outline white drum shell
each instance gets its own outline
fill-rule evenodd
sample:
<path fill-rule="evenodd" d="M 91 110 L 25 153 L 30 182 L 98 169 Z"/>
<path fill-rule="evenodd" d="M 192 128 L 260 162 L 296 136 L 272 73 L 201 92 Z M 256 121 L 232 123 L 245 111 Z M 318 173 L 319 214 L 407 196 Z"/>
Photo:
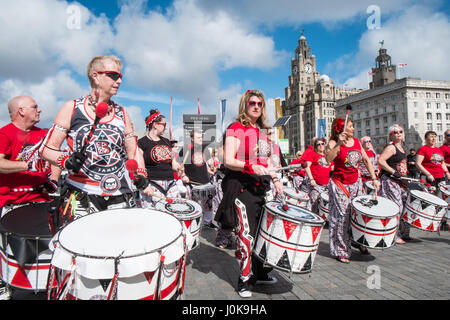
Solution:
<path fill-rule="evenodd" d="M 426 192 L 415 190 L 411 190 L 408 194 L 407 202 L 404 207 L 402 215 L 403 220 L 412 226 L 424 231 L 437 232 L 441 223 L 442 219 L 447 212 L 448 205 L 447 202 L 433 195 Z"/>
<path fill-rule="evenodd" d="M 375 249 L 381 249 L 388 248 L 395 244 L 396 233 L 398 229 L 399 217 L 399 207 L 392 201 L 386 198 L 377 196 L 378 204 L 363 210 L 361 206 L 357 205 L 357 200 L 363 200 L 367 201 L 372 199 L 372 196 L 367 195 L 365 196 L 359 196 L 352 200 L 351 227 L 351 235 L 353 240 L 363 246 Z"/>
<path fill-rule="evenodd" d="M 301 207 L 306 208 L 309 200 L 309 195 L 305 192 L 298 190 L 294 188 L 284 188 L 285 201 L 290 204 Z"/>
<path fill-rule="evenodd" d="M 271 202 L 265 204 L 255 248 L 255 252 L 259 259 L 265 263 L 279 270 L 295 273 L 305 273 L 311 271 L 320 240 L 321 233 L 323 228 L 324 222 L 320 217 L 305 209 L 290 205 L 288 205 L 289 210 L 303 210 L 309 215 L 314 217 L 313 221 L 293 219 L 277 213 L 280 209 L 274 210 L 282 204 L 278 202 Z"/>
<path fill-rule="evenodd" d="M 174 217 L 159 211 L 144 209 L 119 209 L 115 210 L 104 211 L 83 217 L 74 221 L 61 230 L 56 241 L 52 262 L 60 281 L 67 273 L 71 272 L 75 281 L 70 285 L 69 296 L 75 299 L 106 299 L 115 273 L 115 258 L 120 259 L 117 268 L 119 277 L 118 282 L 117 299 L 150 299 L 154 295 L 159 272 L 161 277 L 161 298 L 169 300 L 176 292 L 177 286 L 173 284 L 178 280 L 177 276 L 183 268 L 179 268 L 180 264 L 185 263 L 184 258 L 186 250 L 184 242 L 183 227 L 180 221 Z M 70 242 L 71 238 L 85 239 L 76 245 Z M 161 255 L 165 257 L 162 268 L 159 268 Z M 94 231 L 86 230 L 88 225 L 93 226 Z M 148 239 L 139 243 L 135 243 L 136 239 Z M 101 229 L 95 235 L 95 226 Z M 122 230 L 122 234 L 118 234 L 117 229 Z M 164 238 L 155 241 L 159 236 Z M 92 241 L 92 246 L 86 245 Z M 103 248 L 104 255 L 100 254 Z M 120 247 L 121 241 L 125 243 Z"/>
<path fill-rule="evenodd" d="M 440 197 L 450 205 L 450 185 L 447 185 L 444 181 L 439 184 L 439 189 Z M 445 216 L 448 219 L 450 219 L 450 214 L 448 206 L 447 209 Z"/>
<path fill-rule="evenodd" d="M 329 198 L 328 194 L 320 194 L 320 198 L 318 206 L 319 210 L 319 214 L 323 219 L 327 221 L 328 220 L 329 210 Z"/>
<path fill-rule="evenodd" d="M 186 232 L 186 240 L 188 247 L 189 251 L 194 249 L 198 247 L 200 242 L 200 234 L 201 228 L 203 224 L 203 218 L 202 209 L 200 205 L 196 202 L 191 200 L 179 199 L 173 199 L 174 203 L 180 203 L 184 202 L 192 207 L 192 212 L 186 214 L 182 213 L 178 213 L 171 208 L 175 208 L 165 201 L 160 201 L 155 204 L 155 209 L 160 211 L 165 212 L 175 217 L 181 221 L 184 229 Z"/>

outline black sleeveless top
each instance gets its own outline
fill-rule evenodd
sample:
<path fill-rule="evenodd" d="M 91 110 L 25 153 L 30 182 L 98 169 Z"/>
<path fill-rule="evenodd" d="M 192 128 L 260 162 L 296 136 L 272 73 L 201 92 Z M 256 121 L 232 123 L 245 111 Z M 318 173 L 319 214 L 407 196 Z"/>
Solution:
<path fill-rule="evenodd" d="M 386 160 L 386 162 L 390 167 L 394 169 L 398 172 L 403 176 L 407 176 L 408 172 L 407 167 L 407 154 L 399 150 L 399 149 L 396 145 L 391 142 L 390 145 L 394 145 L 396 152 L 396 153 Z M 385 174 L 390 175 L 392 174 L 384 170 L 382 170 L 382 174 Z"/>
<path fill-rule="evenodd" d="M 143 150 L 143 154 L 145 165 L 147 172 L 149 180 L 162 180 L 166 181 L 175 179 L 174 178 L 172 167 L 172 149 L 170 141 L 164 137 L 160 137 L 160 141 L 152 141 L 147 135 L 138 140 L 138 146 Z"/>

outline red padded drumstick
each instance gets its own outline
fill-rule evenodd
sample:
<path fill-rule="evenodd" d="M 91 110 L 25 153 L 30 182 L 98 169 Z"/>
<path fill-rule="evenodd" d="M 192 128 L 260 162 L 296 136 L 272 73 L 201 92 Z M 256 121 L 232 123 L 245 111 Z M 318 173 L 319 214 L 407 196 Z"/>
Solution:
<path fill-rule="evenodd" d="M 127 171 L 131 174 L 131 179 L 133 179 L 134 180 L 137 175 L 138 164 L 136 160 L 134 159 L 130 159 L 126 161 L 126 167 Z M 166 198 L 158 195 L 152 195 L 155 197 L 162 199 L 171 204 L 173 203 L 173 199 Z"/>
<path fill-rule="evenodd" d="M 346 130 L 346 127 L 348 119 L 349 113 L 350 112 L 352 108 L 350 104 L 349 103 L 346 107 L 346 115 L 344 125 L 343 132 L 347 131 Z"/>

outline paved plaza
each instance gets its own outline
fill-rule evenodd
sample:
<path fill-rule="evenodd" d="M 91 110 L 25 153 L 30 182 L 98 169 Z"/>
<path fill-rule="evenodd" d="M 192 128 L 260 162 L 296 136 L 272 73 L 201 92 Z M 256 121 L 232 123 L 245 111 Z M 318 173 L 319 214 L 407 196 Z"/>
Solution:
<path fill-rule="evenodd" d="M 274 285 L 262 285 L 254 288 L 253 298 L 244 300 L 404 300 L 450 300 L 450 283 L 449 279 L 450 263 L 450 231 L 441 231 L 440 235 L 436 232 L 426 232 L 411 228 L 412 241 L 383 250 L 370 250 L 371 255 L 361 255 L 357 249 L 353 250 L 350 264 L 342 264 L 329 256 L 328 227 L 326 226 L 322 233 L 318 252 L 314 262 L 313 271 L 308 274 L 290 274 L 274 270 L 272 274 L 280 280 Z M 204 228 L 201 233 L 201 245 L 189 253 L 185 286 L 184 300 L 243 300 L 236 291 L 238 272 L 238 264 L 234 257 L 234 249 L 221 249 L 214 245 L 216 230 Z M 45 293 L 37 294 L 15 290 L 12 297 L 13 300 L 45 300 Z"/>

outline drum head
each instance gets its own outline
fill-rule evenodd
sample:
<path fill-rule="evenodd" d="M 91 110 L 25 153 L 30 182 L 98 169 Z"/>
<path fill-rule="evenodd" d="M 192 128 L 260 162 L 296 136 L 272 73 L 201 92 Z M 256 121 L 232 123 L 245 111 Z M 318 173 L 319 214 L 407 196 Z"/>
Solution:
<path fill-rule="evenodd" d="M 160 201 L 155 204 L 155 209 L 161 211 L 171 214 L 175 215 L 178 219 L 185 220 L 191 220 L 196 217 L 201 216 L 202 212 L 201 206 L 196 202 L 191 200 L 179 199 L 171 199 L 174 201 L 171 203 L 164 201 Z"/>
<path fill-rule="evenodd" d="M 309 198 L 308 194 L 302 191 L 299 191 L 294 188 L 284 188 L 283 192 L 288 196 L 295 199 L 307 201 L 309 200 Z"/>
<path fill-rule="evenodd" d="M 449 194 L 450 196 L 450 185 L 445 184 L 444 180 L 443 182 L 439 183 L 439 188 L 441 192 L 448 196 Z"/>
<path fill-rule="evenodd" d="M 128 257 L 148 253 L 157 250 L 166 246 L 178 239 L 182 232 L 182 226 L 180 221 L 174 217 L 165 213 L 159 211 L 146 209 L 118 209 L 103 211 L 82 217 L 67 225 L 59 234 L 58 241 L 63 248 L 76 255 L 94 257 Z"/>
<path fill-rule="evenodd" d="M 51 232 L 49 228 L 48 213 L 49 202 L 45 202 L 43 203 L 34 203 L 11 210 L 5 216 L 0 219 L 0 224 L 2 232 L 6 231 L 22 237 L 47 237 L 51 238 Z"/>
<path fill-rule="evenodd" d="M 281 216 L 287 217 L 287 218 L 301 222 L 306 222 L 314 224 L 323 224 L 325 221 L 319 216 L 308 210 L 304 208 L 288 204 L 288 211 L 284 211 L 282 207 L 284 205 L 280 202 L 271 201 L 265 204 L 265 206 L 268 210 Z"/>
<path fill-rule="evenodd" d="M 397 204 L 390 200 L 386 198 L 378 196 L 377 199 L 378 203 L 376 204 L 372 203 L 373 195 L 362 195 L 364 196 L 359 196 L 352 200 L 352 206 L 358 211 L 363 213 L 368 216 L 384 218 L 387 217 L 393 217 L 399 213 L 399 208 Z"/>
<path fill-rule="evenodd" d="M 424 201 L 435 205 L 442 206 L 446 206 L 448 205 L 447 202 L 434 195 L 423 191 L 415 190 L 410 190 L 410 193 L 413 197 L 418 198 Z"/>

